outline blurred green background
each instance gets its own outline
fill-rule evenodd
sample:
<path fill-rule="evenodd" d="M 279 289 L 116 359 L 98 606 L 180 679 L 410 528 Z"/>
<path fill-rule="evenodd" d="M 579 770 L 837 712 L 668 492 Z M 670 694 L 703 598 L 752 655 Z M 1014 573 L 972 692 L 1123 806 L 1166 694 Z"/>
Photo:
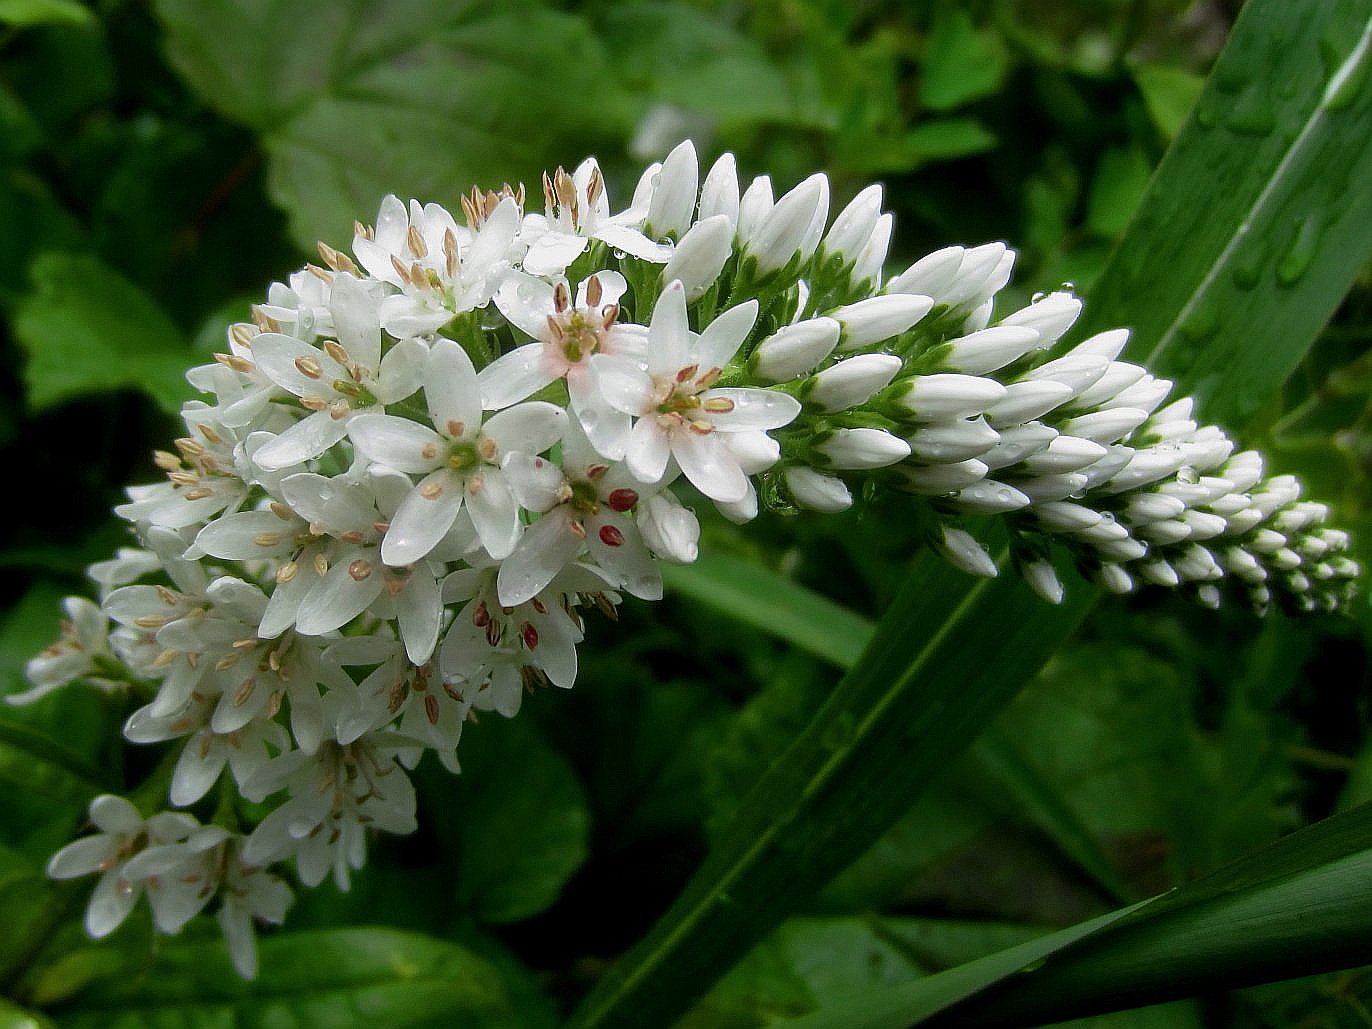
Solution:
<path fill-rule="evenodd" d="M 625 203 L 640 168 L 689 135 L 706 161 L 731 149 L 744 176 L 767 172 L 781 189 L 823 168 L 839 203 L 879 180 L 897 224 L 891 269 L 943 245 L 1004 239 L 1021 252 L 1011 300 L 1070 281 L 1089 299 L 1091 285 L 1222 45 L 1238 3 L 1197 0 L 984 0 L 977 2 L 426 3 L 415 0 L 163 0 L 155 3 L 0 0 L 0 459 L 10 474 L 0 533 L 0 675 L 7 693 L 21 689 L 23 662 L 55 637 L 59 598 L 85 589 L 83 569 L 127 540 L 108 512 L 125 483 L 155 478 L 150 451 L 176 435 L 184 369 L 222 347 L 225 325 L 311 256 L 316 238 L 342 247 L 387 191 L 452 205 L 473 183 L 489 189 L 595 153 L 607 172 L 612 202 Z M 713 991 L 691 1024 L 741 1026 L 810 1009 L 847 990 L 936 970 L 1188 880 L 1287 831 L 1372 796 L 1367 647 L 1372 620 L 1365 598 L 1346 616 L 1297 623 L 1147 594 L 1102 602 L 1081 634 L 906 819 Z M 303 930 L 374 924 L 415 931 L 483 955 L 504 984 L 515 1024 L 533 1024 L 572 1004 L 672 899 L 741 792 L 838 673 L 695 599 L 626 605 L 620 625 L 593 628 L 575 692 L 537 697 L 516 723 L 487 719 L 464 737 L 462 779 L 421 766 L 421 833 L 380 843 L 351 895 L 326 886 L 299 900 L 278 943 Z M 146 920 L 91 948 L 66 923 L 85 895 L 41 885 L 45 856 L 76 832 L 95 789 L 130 789 L 152 759 L 116 743 L 122 704 L 76 690 L 0 717 L 0 915 L 16 929 L 0 960 L 7 995 L 66 1024 L 95 1024 L 100 1003 L 144 1004 L 152 954 L 219 954 L 210 936 L 153 945 Z M 1338 508 L 1368 565 L 1372 283 L 1366 273 L 1279 401 L 1236 431 Z M 870 619 L 881 615 L 916 547 L 898 501 L 887 498 L 840 518 L 765 518 L 744 529 L 707 519 L 703 549 L 781 573 Z M 1372 979 L 1356 971 L 1096 1021 L 1103 1025 L 1372 1025 Z M 57 741 L 82 760 L 63 766 L 42 741 Z"/>

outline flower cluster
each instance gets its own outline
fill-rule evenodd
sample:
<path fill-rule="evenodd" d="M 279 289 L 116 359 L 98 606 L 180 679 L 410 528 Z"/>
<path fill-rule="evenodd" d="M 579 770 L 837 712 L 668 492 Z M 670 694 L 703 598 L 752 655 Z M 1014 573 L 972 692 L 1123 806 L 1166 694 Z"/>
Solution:
<path fill-rule="evenodd" d="M 1345 537 L 1287 476 L 1264 480 L 1261 458 L 1194 419 L 1191 400 L 1168 400 L 1172 384 L 1118 358 L 1129 333 L 1118 329 L 1060 348 L 1082 305 L 1070 292 L 1052 292 L 1011 313 L 994 307 L 1015 258 L 1003 244 L 942 249 L 893 276 L 883 274 L 893 223 L 873 185 L 829 221 L 829 182 L 816 174 L 777 199 L 766 176 L 742 185 L 728 154 L 701 176 L 694 147 L 685 142 L 645 172 L 627 208 L 614 213 L 595 160 L 543 178 L 543 212 L 526 211 L 522 188 L 463 197 L 461 224 L 444 208 L 386 197 L 373 226 L 357 225 L 350 254 L 320 244 L 321 261 L 272 286 L 250 322 L 231 326 L 225 352 L 188 376 L 207 398 L 184 407 L 185 435 L 155 457 L 167 480 L 134 488 L 117 512 L 134 525 L 140 546 L 92 568 L 101 603 L 72 599 L 64 639 L 30 665 L 30 699 L 73 680 L 146 692 L 123 731 L 133 743 L 172 743 L 169 802 L 187 808 L 219 789 L 219 813 L 207 826 L 185 813 L 142 815 L 124 798 L 99 797 L 90 810 L 99 832 L 55 855 L 52 876 L 102 872 L 87 918 L 92 935 L 110 932 L 146 892 L 160 930 L 174 931 L 218 895 L 220 918 L 241 972 L 253 972 L 252 919 L 280 922 L 291 894 L 265 867 L 294 858 L 298 880 L 311 887 L 331 873 L 342 888 L 364 859 L 367 832 L 413 830 L 415 798 L 407 773 L 427 749 L 454 772 L 461 732 L 477 711 L 513 716 L 535 686 L 572 687 L 587 612 L 663 594 L 658 561 L 694 561 L 700 536 L 691 498 L 743 523 L 764 507 L 835 512 L 850 506 L 859 486 L 907 492 L 932 544 L 967 572 L 994 576 L 998 568 L 963 523 L 970 514 L 1006 517 L 1021 574 L 1049 601 L 1062 599 L 1048 544 L 1057 543 L 1106 590 L 1182 585 L 1213 605 L 1227 585 L 1260 606 L 1335 608 L 1358 573 Z M 270 814 L 244 832 L 233 811 L 236 796 L 267 804 Z"/>

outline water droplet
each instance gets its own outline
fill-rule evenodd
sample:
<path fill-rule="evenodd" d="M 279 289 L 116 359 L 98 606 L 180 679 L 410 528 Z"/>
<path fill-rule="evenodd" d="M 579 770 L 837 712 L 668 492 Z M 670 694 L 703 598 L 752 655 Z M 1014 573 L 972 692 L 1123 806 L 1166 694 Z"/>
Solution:
<path fill-rule="evenodd" d="M 626 253 L 618 249 L 614 249 L 612 252 L 613 257 L 617 260 L 623 261 L 626 257 Z"/>
<path fill-rule="evenodd" d="M 1157 452 L 1165 454 L 1175 454 L 1181 451 L 1181 445 L 1175 441 L 1166 441 L 1158 444 L 1155 448 Z"/>
<path fill-rule="evenodd" d="M 1187 342 L 1198 343 L 1206 341 L 1217 332 L 1220 322 L 1217 310 L 1208 304 L 1202 303 L 1189 312 L 1178 326 L 1178 332 Z"/>
<path fill-rule="evenodd" d="M 1075 281 L 1068 280 L 1061 283 L 1058 290 L 1065 292 L 1075 292 L 1076 288 Z"/>
<path fill-rule="evenodd" d="M 1295 285 L 1307 272 L 1317 253 L 1322 226 L 1317 216 L 1312 214 L 1306 217 L 1300 224 L 1294 241 L 1278 263 L 1276 270 L 1277 281 L 1281 286 L 1288 287 Z"/>
<path fill-rule="evenodd" d="M 1260 254 L 1255 254 L 1250 258 L 1240 261 L 1234 268 L 1232 272 L 1232 279 L 1236 288 L 1246 291 L 1254 288 L 1260 280 L 1262 268 L 1262 258 Z"/>
<path fill-rule="evenodd" d="M 1036 304 L 1042 301 L 1047 295 L 1047 293 L 1043 291 L 1037 291 L 1031 296 L 1030 303 L 1032 304 Z"/>
<path fill-rule="evenodd" d="M 1116 520 L 1115 516 L 1112 512 L 1104 511 L 1100 513 L 1101 519 L 1101 523 L 1106 525 L 1113 524 Z"/>
<path fill-rule="evenodd" d="M 1176 478 L 1178 482 L 1185 484 L 1196 484 L 1199 480 L 1200 476 L 1197 470 L 1193 466 L 1185 465 L 1178 469 L 1176 473 Z"/>

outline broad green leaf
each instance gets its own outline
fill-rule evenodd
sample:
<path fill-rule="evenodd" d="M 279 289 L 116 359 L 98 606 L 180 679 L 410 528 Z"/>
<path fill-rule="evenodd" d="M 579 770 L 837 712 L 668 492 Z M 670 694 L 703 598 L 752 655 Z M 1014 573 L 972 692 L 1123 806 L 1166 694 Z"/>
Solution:
<path fill-rule="evenodd" d="M 1008 67 L 1008 59 L 1001 38 L 993 32 L 978 29 L 966 11 L 957 7 L 943 7 L 936 16 L 926 43 L 920 78 L 920 101 L 930 110 L 944 112 L 993 93 L 1000 87 Z"/>
<path fill-rule="evenodd" d="M 491 189 L 503 180 L 535 183 L 543 167 L 581 157 L 595 140 L 629 131 L 612 73 L 616 62 L 582 19 L 527 2 L 501 3 L 485 0 L 435 6 L 423 0 L 309 0 L 288 4 L 259 0 L 160 0 L 155 7 L 167 33 L 169 57 L 193 88 L 224 115 L 258 132 L 269 158 L 269 190 L 288 214 L 295 239 L 310 249 L 317 238 L 340 244 L 350 239 L 353 220 L 371 221 L 385 193 L 436 201 L 455 208 L 459 195 L 475 184 Z"/>
<path fill-rule="evenodd" d="M 1152 170 L 1147 159 L 1138 146 L 1112 148 L 1105 151 L 1097 167 L 1088 198 L 1087 227 L 1103 237 L 1112 238 L 1123 232 L 1139 202 Z"/>
<path fill-rule="evenodd" d="M 1134 78 L 1154 124 L 1166 138 L 1173 139 L 1178 134 L 1204 86 L 1204 78 L 1184 69 L 1161 65 L 1142 65 L 1133 70 Z"/>
<path fill-rule="evenodd" d="M 588 853 L 589 818 L 582 789 L 568 763 L 545 742 L 529 720 L 494 720 L 462 738 L 462 776 L 447 780 L 446 797 L 429 797 L 435 808 L 452 813 L 445 824 L 457 862 L 453 878 L 460 908 L 487 923 L 513 922 L 537 914 L 555 902 L 567 880 L 583 865 Z"/>
<path fill-rule="evenodd" d="M 826 124 L 826 113 L 798 103 L 786 77 L 755 40 L 743 35 L 715 15 L 684 5 L 656 2 L 609 5 L 596 23 L 607 45 L 616 54 L 617 76 L 622 85 L 647 99 L 703 114 L 726 125 L 747 125 L 762 122 L 816 126 Z"/>
<path fill-rule="evenodd" d="M 1203 125 L 1200 114 L 1183 132 L 1160 168 L 1083 321 L 1083 328 L 1137 325 L 1136 348 L 1167 364 L 1181 386 L 1220 399 L 1206 417 L 1232 418 L 1269 395 L 1308 346 L 1372 248 L 1366 227 L 1372 204 L 1372 134 L 1362 122 L 1372 107 L 1372 90 L 1355 90 L 1351 74 L 1368 55 L 1372 0 L 1310 8 L 1275 0 L 1252 0 L 1243 11 L 1197 110 L 1217 110 L 1225 98 L 1260 98 L 1278 128 L 1262 135 Z M 671 1023 L 735 960 L 894 822 L 954 755 L 976 737 L 1083 617 L 1095 598 L 1078 584 L 1058 609 L 1042 605 L 1010 577 L 972 582 L 933 559 L 920 558 L 860 660 L 740 806 L 734 823 L 667 914 L 591 993 L 573 1021 L 578 1027 Z M 1214 309 L 1214 330 L 1186 335 L 1174 331 L 1232 274 L 1234 251 L 1251 245 L 1288 249 L 1291 233 L 1307 216 L 1319 219 L 1322 241 L 1307 268 L 1288 258 L 1280 287 L 1251 290 Z M 1244 353 L 1213 363 L 1207 346 L 1232 324 L 1240 327 Z M 1316 166 L 1344 192 L 1341 204 L 1326 202 L 1329 187 L 1291 172 Z M 1343 68 L 1342 87 L 1329 90 L 1328 75 Z M 1293 85 L 1277 92 L 1265 87 L 1273 80 Z"/>
<path fill-rule="evenodd" d="M 91 9 L 73 0 L 0 0 L 0 24 L 22 27 L 44 24 L 86 24 L 94 20 Z"/>
<path fill-rule="evenodd" d="M 494 964 L 467 947 L 425 936 L 372 927 L 278 934 L 259 940 L 260 977 L 244 982 L 231 967 L 223 942 L 203 931 L 161 942 L 155 960 L 130 952 L 95 973 L 80 994 L 51 1011 L 63 1029 L 138 1029 L 150 1025 L 171 1029 L 229 1026 L 257 1029 L 280 1026 L 343 1026 L 361 1023 L 377 1026 L 469 1026 L 479 1029 L 520 1029 L 547 1024 L 536 1009 L 517 1003 L 515 992 Z"/>
<path fill-rule="evenodd" d="M 1367 807 L 1320 822 L 1176 891 L 924 980 L 869 994 L 791 1023 L 799 1029 L 885 1029 L 917 1024 L 960 1026 L 1008 1026 L 1053 1021 L 1238 986 L 1359 965 L 1372 960 L 1372 890 L 1372 808 Z"/>
<path fill-rule="evenodd" d="M 75 396 L 124 388 L 140 389 L 168 412 L 175 412 L 193 392 L 184 377 L 190 355 L 181 333 L 151 297 L 98 259 L 89 255 L 49 253 L 38 256 L 32 267 L 33 290 L 21 300 L 14 322 L 15 334 L 27 357 L 23 372 L 30 408 L 47 409 Z"/>

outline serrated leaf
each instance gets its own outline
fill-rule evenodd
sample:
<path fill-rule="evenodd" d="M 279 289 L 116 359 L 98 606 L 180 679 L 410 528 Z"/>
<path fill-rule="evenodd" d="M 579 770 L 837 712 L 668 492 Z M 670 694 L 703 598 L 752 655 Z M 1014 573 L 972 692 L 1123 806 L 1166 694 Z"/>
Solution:
<path fill-rule="evenodd" d="M 1298 9 L 1282 0 L 1249 0 L 1206 90 L 1214 102 L 1234 93 L 1261 98 L 1278 126 L 1254 153 L 1244 132 L 1210 133 L 1198 118 L 1180 137 L 1156 177 L 1083 319 L 1082 330 L 1137 324 L 1136 348 L 1166 363 L 1183 388 L 1197 388 L 1217 401 L 1207 417 L 1230 418 L 1269 395 L 1308 346 L 1372 249 L 1367 230 L 1372 202 L 1372 90 L 1354 88 L 1372 40 L 1372 1 Z M 593 991 L 573 1022 L 580 1027 L 670 1022 L 688 1008 L 696 994 L 900 816 L 931 779 L 976 736 L 1080 621 L 1094 599 L 1079 585 L 1060 608 L 1047 609 L 1011 580 L 974 582 L 920 559 L 863 656 L 742 804 L 734 824 L 657 927 Z M 1309 263 L 1301 268 L 1288 254 L 1280 288 L 1257 290 L 1213 308 L 1209 331 L 1184 336 L 1175 328 L 1213 298 L 1216 280 L 1231 275 L 1240 242 L 1281 250 L 1310 241 L 1299 225 L 1316 217 L 1322 238 L 1341 245 L 1295 248 Z M 1232 325 L 1245 350 L 1213 360 L 1209 343 Z M 1331 54 L 1343 86 L 1330 90 L 1321 53 Z M 1263 230 L 1251 241 L 1237 229 L 1261 224 Z M 1336 185 L 1344 199 L 1336 204 L 1326 198 Z M 1274 95 L 1271 81 L 1293 84 Z M 1246 131 L 1258 123 L 1252 118 L 1237 123 Z M 1325 179 L 1306 181 L 1317 166 Z"/>
<path fill-rule="evenodd" d="M 193 391 L 184 378 L 190 355 L 179 330 L 156 303 L 137 286 L 92 255 L 51 253 L 39 255 L 32 267 L 33 290 L 21 300 L 14 321 L 15 334 L 27 357 L 23 373 L 30 408 L 46 409 L 76 396 L 125 388 L 141 390 L 168 412 L 176 412 Z"/>
<path fill-rule="evenodd" d="M 220 1025 L 256 1029 L 279 1026 L 349 1026 L 361 1019 L 373 1026 L 470 1026 L 474 1029 L 515 1029 L 546 1024 L 536 1010 L 517 1003 L 514 991 L 495 965 L 469 948 L 431 937 L 385 929 L 353 928 L 275 935 L 259 941 L 260 976 L 254 982 L 243 981 L 231 967 L 223 941 L 202 933 L 164 941 L 152 963 L 136 952 L 94 974 L 80 994 L 53 1012 L 64 1029 L 140 1029 L 151 1024 L 166 1029 L 189 1029 Z"/>
<path fill-rule="evenodd" d="M 588 141 L 629 131 L 612 73 L 614 61 L 583 19 L 529 3 L 466 2 L 437 8 L 423 0 L 305 0 L 287 5 L 261 0 L 161 0 L 155 7 L 167 33 L 168 55 L 194 89 L 222 113 L 258 132 L 269 157 L 269 189 L 289 215 L 293 238 L 312 250 L 315 239 L 350 240 L 353 220 L 371 221 L 384 194 L 418 197 L 455 207 L 459 195 L 475 184 L 490 189 L 502 180 L 535 182 L 543 168 L 585 154 Z"/>

